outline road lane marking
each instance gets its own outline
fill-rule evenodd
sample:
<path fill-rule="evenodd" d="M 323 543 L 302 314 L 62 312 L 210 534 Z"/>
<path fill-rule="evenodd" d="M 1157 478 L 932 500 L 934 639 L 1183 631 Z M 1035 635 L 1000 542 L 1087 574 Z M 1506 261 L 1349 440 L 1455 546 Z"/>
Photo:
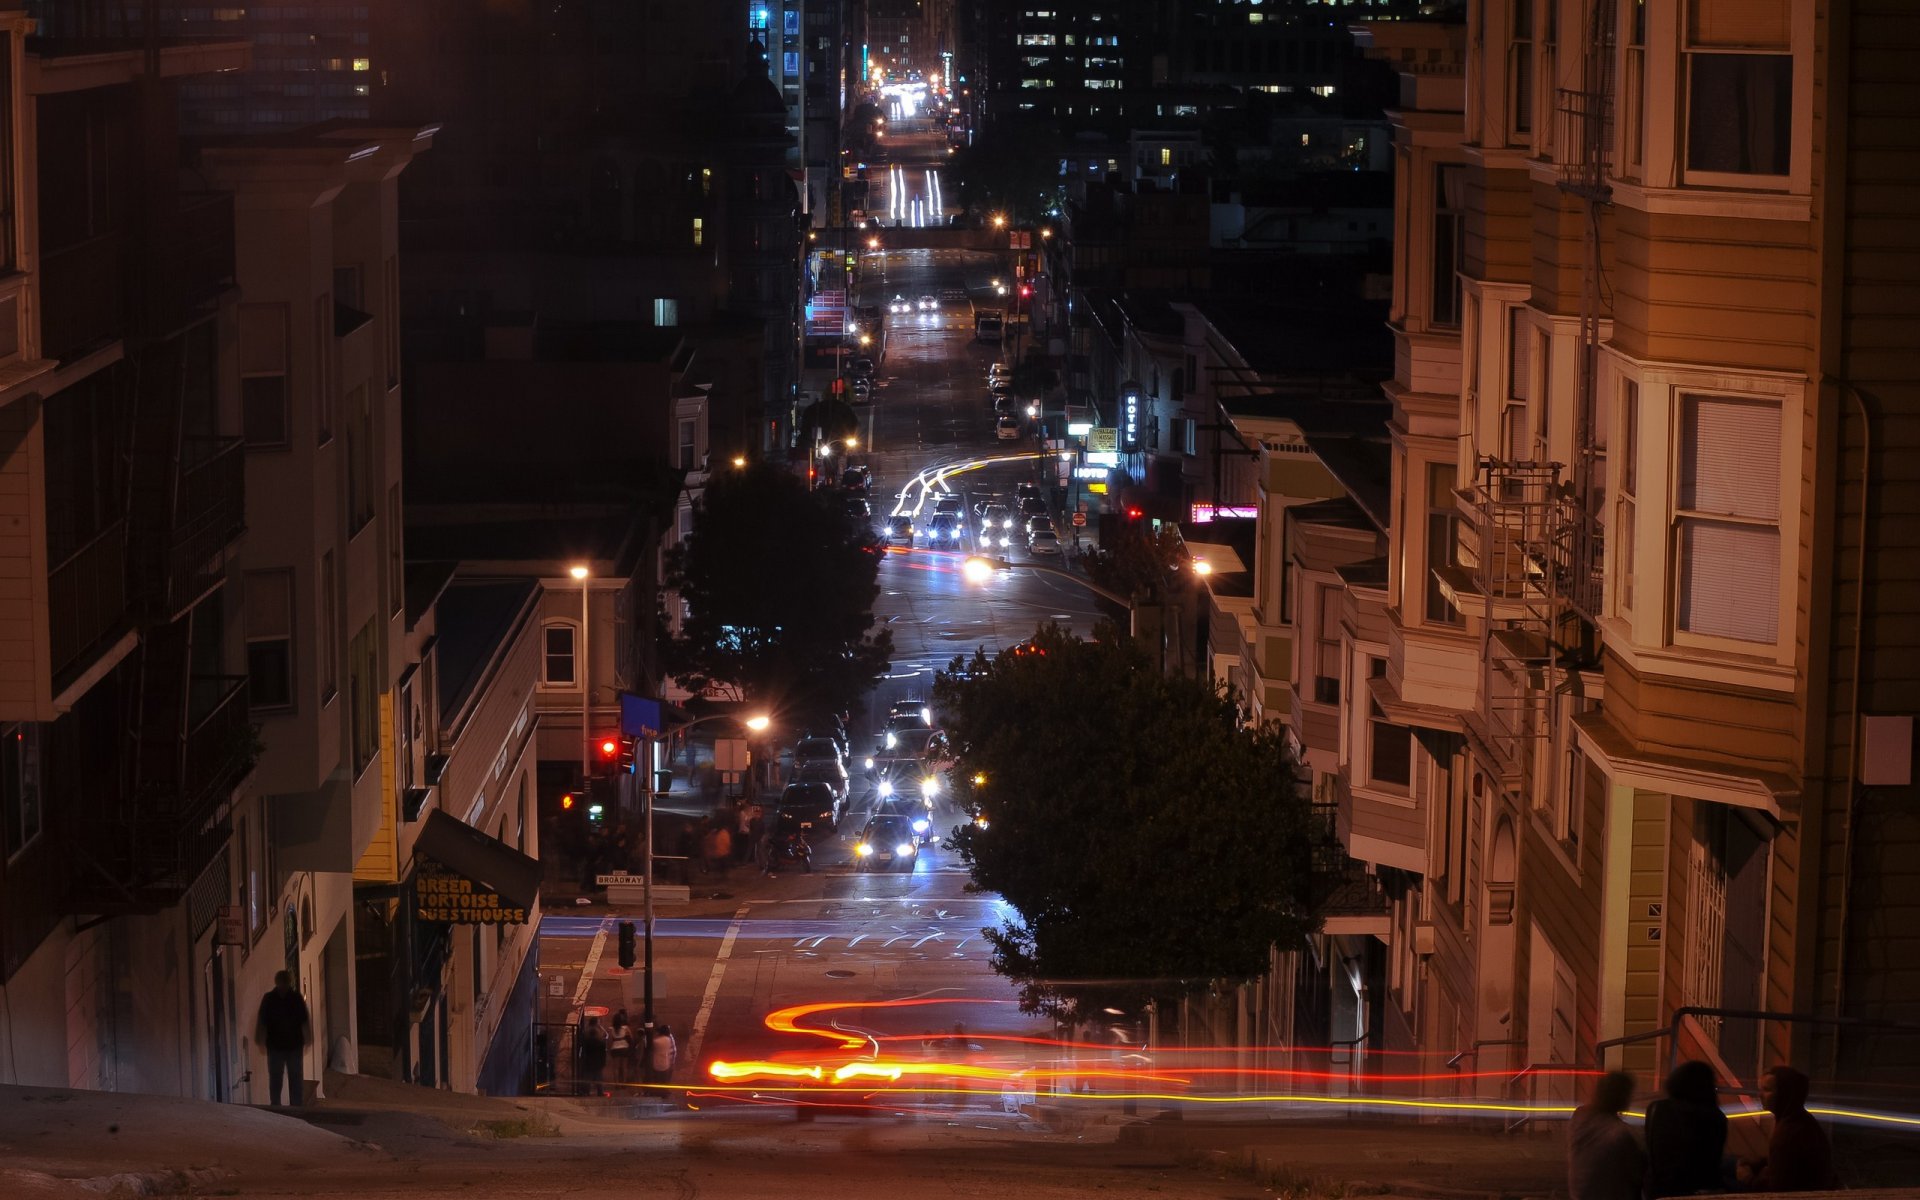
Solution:
<path fill-rule="evenodd" d="M 736 912 L 722 941 L 689 1038 L 687 1053 L 689 1061 L 697 1063 L 705 1032 L 715 1005 L 732 949 L 741 926 L 751 907 L 743 904 Z"/>
<path fill-rule="evenodd" d="M 612 918 L 608 917 L 601 921 L 583 965 L 579 984 L 574 995 L 572 1006 L 574 1019 L 578 1019 L 584 1007 L 594 979 L 598 964 L 603 952 Z"/>

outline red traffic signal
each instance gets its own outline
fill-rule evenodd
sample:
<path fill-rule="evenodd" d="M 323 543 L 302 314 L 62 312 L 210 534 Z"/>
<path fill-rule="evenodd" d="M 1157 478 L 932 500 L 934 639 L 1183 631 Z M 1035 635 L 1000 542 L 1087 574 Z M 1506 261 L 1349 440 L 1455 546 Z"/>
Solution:
<path fill-rule="evenodd" d="M 1032 294 L 1032 288 L 1030 285 L 1022 284 L 1019 289 L 1019 295 L 1023 298 L 1029 298 Z"/>
<path fill-rule="evenodd" d="M 1125 515 L 1128 520 L 1138 520 L 1142 518 L 1144 514 L 1142 509 L 1136 506 L 1129 506 L 1125 511 Z"/>

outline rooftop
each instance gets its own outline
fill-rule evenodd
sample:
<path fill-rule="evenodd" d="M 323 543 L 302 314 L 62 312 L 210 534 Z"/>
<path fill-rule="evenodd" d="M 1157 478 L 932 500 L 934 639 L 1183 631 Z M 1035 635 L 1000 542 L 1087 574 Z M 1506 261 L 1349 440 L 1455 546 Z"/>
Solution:
<path fill-rule="evenodd" d="M 436 649 L 440 721 L 443 726 L 464 707 L 509 638 L 522 613 L 529 607 L 540 585 L 533 579 L 457 580 L 447 586 L 436 605 Z"/>

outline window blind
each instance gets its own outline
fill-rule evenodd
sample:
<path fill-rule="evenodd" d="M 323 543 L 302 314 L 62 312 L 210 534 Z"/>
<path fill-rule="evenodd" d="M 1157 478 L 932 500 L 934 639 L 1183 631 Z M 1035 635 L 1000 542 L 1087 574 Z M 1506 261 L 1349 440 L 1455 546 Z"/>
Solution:
<path fill-rule="evenodd" d="M 1682 518 L 1679 523 L 1677 621 L 1685 632 L 1759 643 L 1777 642 L 1780 575 L 1780 533 L 1775 527 L 1736 524 L 1700 518 Z"/>
<path fill-rule="evenodd" d="M 1731 515 L 1760 520 L 1777 520 L 1780 511 L 1779 468 L 1781 448 L 1781 411 L 1778 403 L 1687 395 L 1681 404 L 1681 462 L 1679 508 L 1694 512 Z"/>

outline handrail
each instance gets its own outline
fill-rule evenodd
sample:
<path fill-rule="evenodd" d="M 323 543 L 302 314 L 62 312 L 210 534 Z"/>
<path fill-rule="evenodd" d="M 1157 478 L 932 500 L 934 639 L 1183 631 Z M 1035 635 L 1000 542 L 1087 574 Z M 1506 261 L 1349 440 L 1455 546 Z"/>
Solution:
<path fill-rule="evenodd" d="M 1552 1061 L 1530 1063 L 1506 1082 L 1502 1092 L 1509 1102 L 1515 1102 L 1515 1089 L 1522 1081 L 1531 1077 L 1537 1077 L 1542 1069 L 1578 1070 L 1575 1064 Z M 1533 1119 L 1536 1114 L 1529 1112 L 1513 1113 L 1503 1127 L 1504 1132 L 1511 1133 Z"/>
<path fill-rule="evenodd" d="M 1722 1008 L 1709 1006 L 1683 1006 L 1674 1010 L 1670 1024 L 1657 1029 L 1595 1042 L 1594 1053 L 1596 1065 L 1604 1067 L 1606 1054 L 1609 1050 L 1675 1036 L 1683 1021 L 1691 1017 L 1715 1017 L 1725 1019 L 1771 1021 L 1865 1029 L 1881 1029 L 1907 1032 L 1920 1035 L 1920 1025 L 1912 1023 L 1849 1017 L 1826 1017 L 1800 1013 Z"/>
<path fill-rule="evenodd" d="M 1480 1039 L 1472 1043 L 1471 1047 L 1457 1052 L 1443 1064 L 1449 1069 L 1457 1071 L 1461 1069 L 1462 1060 L 1475 1059 L 1483 1048 L 1498 1046 L 1525 1045 L 1529 1039 L 1523 1038 L 1509 1038 L 1507 1039 Z"/>

